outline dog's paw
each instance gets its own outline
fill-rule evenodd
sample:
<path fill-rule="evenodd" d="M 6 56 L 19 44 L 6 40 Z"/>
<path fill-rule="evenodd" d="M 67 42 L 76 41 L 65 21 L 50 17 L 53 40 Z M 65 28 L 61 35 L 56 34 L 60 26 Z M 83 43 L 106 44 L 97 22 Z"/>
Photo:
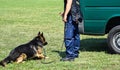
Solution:
<path fill-rule="evenodd" d="M 45 59 L 48 59 L 50 57 L 46 56 Z"/>

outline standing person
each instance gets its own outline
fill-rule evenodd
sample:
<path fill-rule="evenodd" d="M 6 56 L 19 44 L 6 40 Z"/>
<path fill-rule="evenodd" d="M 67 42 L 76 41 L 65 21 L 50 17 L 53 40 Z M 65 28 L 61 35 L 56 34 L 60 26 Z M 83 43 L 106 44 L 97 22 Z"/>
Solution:
<path fill-rule="evenodd" d="M 80 36 L 78 28 L 78 24 L 77 21 L 81 21 L 80 22 L 82 21 L 80 10 L 79 0 L 64 0 L 64 12 L 62 13 L 61 14 L 63 20 L 65 24 L 65 28 L 64 31 L 65 29 L 64 34 L 64 41 L 66 49 L 66 57 L 62 58 L 61 61 L 73 61 L 76 57 L 77 59 L 79 55 L 80 43 Z"/>

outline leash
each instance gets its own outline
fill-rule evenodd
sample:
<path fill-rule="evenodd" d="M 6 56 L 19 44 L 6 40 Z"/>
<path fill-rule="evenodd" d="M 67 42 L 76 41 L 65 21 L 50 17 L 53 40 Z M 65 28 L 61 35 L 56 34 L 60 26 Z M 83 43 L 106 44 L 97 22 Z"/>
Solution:
<path fill-rule="evenodd" d="M 59 54 L 61 54 L 62 51 L 64 46 L 65 40 L 64 36 L 65 38 L 65 32 L 66 26 L 64 23 L 64 34 L 63 41 L 61 47 L 60 51 L 59 49 Z M 62 58 L 60 56 L 58 57 Z"/>
<path fill-rule="evenodd" d="M 63 37 L 64 35 L 63 40 L 61 47 L 61 48 L 58 53 L 61 54 L 62 51 L 65 43 L 65 39 L 64 36 L 65 38 L 65 33 L 66 25 L 64 23 L 64 33 Z M 60 58 L 62 57 L 60 56 L 59 56 Z"/>
<path fill-rule="evenodd" d="M 46 62 L 46 58 L 44 58 L 44 61 L 41 61 L 41 63 L 43 63 L 43 64 L 49 64 L 55 62 L 56 60 L 50 61 L 50 62 Z M 61 54 L 62 50 L 63 50 L 63 46 L 64 46 L 64 38 L 63 38 L 63 41 L 61 47 L 58 53 Z M 43 54 L 45 57 L 47 56 L 45 48 L 43 47 L 43 52 L 44 54 Z M 64 32 L 65 32 L 65 26 L 64 26 Z M 59 56 L 61 58 L 61 57 Z M 65 34 L 65 33 L 64 34 Z M 64 35 L 65 36 L 65 35 Z"/>
<path fill-rule="evenodd" d="M 55 61 L 46 62 L 46 58 L 44 58 L 43 61 L 40 62 L 44 64 L 49 64 L 54 62 Z M 45 48 L 43 46 L 43 53 L 45 54 L 42 54 L 46 57 L 47 56 Z"/>
<path fill-rule="evenodd" d="M 62 52 L 64 44 L 64 39 L 63 41 L 60 51 L 59 49 L 59 54 Z"/>
<path fill-rule="evenodd" d="M 46 53 L 46 51 L 44 47 L 43 46 L 43 51 L 45 58 L 47 56 Z"/>
<path fill-rule="evenodd" d="M 42 62 L 41 60 L 41 63 L 45 64 L 49 64 L 55 62 L 57 60 L 53 60 L 49 62 L 46 62 L 46 58 L 45 57 Z M 63 49 L 64 43 L 64 39 L 60 49 L 58 53 L 61 54 L 61 53 Z M 42 54 L 46 57 L 47 57 L 46 49 L 43 47 L 43 53 L 45 54 Z M 59 55 L 59 57 L 60 57 L 60 56 Z"/>

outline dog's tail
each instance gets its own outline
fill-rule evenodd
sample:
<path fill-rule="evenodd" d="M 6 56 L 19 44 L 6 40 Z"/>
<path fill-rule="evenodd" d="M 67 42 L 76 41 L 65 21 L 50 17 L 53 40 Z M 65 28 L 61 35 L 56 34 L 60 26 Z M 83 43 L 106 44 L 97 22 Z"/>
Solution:
<path fill-rule="evenodd" d="M 5 65 L 11 62 L 11 59 L 9 55 L 8 57 L 7 57 L 1 61 L 0 60 L 0 65 L 4 67 L 7 66 Z"/>

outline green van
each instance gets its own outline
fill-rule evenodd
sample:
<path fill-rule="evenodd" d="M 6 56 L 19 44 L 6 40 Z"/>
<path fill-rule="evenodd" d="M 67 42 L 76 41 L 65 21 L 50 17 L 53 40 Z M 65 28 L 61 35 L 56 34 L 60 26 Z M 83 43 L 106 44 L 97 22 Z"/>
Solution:
<path fill-rule="evenodd" d="M 84 21 L 82 22 L 85 22 L 80 24 L 81 26 L 79 27 L 81 31 L 79 32 L 83 34 L 87 34 L 96 35 L 94 34 L 101 35 L 108 34 L 108 40 L 107 38 L 108 44 L 108 45 L 110 48 L 112 52 L 120 54 L 120 0 L 80 0 L 80 4 L 81 10 L 83 14 Z"/>

